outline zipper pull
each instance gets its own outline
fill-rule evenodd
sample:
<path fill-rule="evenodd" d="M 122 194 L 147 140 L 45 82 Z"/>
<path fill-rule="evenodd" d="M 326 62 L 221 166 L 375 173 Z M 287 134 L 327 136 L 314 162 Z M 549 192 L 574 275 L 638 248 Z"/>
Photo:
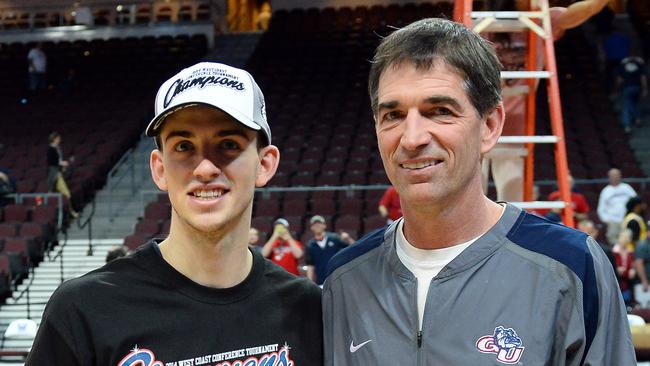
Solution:
<path fill-rule="evenodd" d="M 418 331 L 417 336 L 417 342 L 418 348 L 421 348 L 422 342 L 422 331 Z"/>

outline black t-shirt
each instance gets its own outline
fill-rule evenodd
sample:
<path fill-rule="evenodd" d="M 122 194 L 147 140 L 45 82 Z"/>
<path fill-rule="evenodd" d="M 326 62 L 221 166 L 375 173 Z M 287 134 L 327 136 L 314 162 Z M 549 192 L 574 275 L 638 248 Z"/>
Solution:
<path fill-rule="evenodd" d="M 645 65 L 643 59 L 636 57 L 628 57 L 623 59 L 617 69 L 617 73 L 623 80 L 623 85 L 627 87 L 629 86 L 636 87 L 640 87 L 642 84 L 641 78 L 646 74 Z"/>
<path fill-rule="evenodd" d="M 48 167 L 59 167 L 60 163 L 60 155 L 58 149 L 52 146 L 48 146 L 47 153 L 47 163 Z"/>
<path fill-rule="evenodd" d="M 632 241 L 636 243 L 640 240 L 641 227 L 639 223 L 635 220 L 630 220 L 627 224 L 626 228 L 632 231 Z"/>
<path fill-rule="evenodd" d="M 322 365 L 322 329 L 320 289 L 306 279 L 293 276 L 257 253 L 253 253 L 253 269 L 243 282 L 232 288 L 218 289 L 201 286 L 179 273 L 162 258 L 155 243 L 150 242 L 131 256 L 116 260 L 84 276 L 63 283 L 53 295 L 46 309 L 34 344 L 25 366 L 74 365 L 121 366 L 242 365 L 279 365 L 310 366 Z"/>

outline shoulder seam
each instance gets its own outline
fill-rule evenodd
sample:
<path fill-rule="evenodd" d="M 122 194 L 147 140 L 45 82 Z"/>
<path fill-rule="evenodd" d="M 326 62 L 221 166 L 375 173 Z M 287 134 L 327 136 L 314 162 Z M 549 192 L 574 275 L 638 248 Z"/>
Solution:
<path fill-rule="evenodd" d="M 341 266 L 335 269 L 328 277 L 329 279 L 331 276 L 331 282 L 338 280 L 342 275 L 354 269 L 371 258 L 375 253 L 376 251 L 381 249 L 383 245 L 380 245 L 367 252 L 355 258 Z M 351 268 L 341 269 L 344 266 L 348 266 Z"/>

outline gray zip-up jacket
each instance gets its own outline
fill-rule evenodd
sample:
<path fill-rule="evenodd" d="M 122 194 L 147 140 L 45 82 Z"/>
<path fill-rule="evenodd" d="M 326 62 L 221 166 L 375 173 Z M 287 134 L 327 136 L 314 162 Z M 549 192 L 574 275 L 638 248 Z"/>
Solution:
<path fill-rule="evenodd" d="M 508 204 L 499 222 L 453 260 L 428 284 L 418 284 L 416 278 L 401 262 L 396 254 L 395 231 L 398 222 L 369 234 L 357 243 L 338 253 L 329 263 L 329 275 L 324 285 L 323 303 L 325 355 L 325 366 L 416 365 L 555 365 L 635 366 L 636 362 L 624 305 L 611 265 L 597 243 L 585 234 L 525 212 Z M 430 285 L 421 333 L 418 326 L 417 285 Z"/>

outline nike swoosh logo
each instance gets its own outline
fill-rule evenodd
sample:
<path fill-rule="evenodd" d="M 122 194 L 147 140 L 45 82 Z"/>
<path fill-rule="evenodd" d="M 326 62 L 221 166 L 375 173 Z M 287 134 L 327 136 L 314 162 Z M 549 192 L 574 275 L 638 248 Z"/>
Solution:
<path fill-rule="evenodd" d="M 372 339 L 370 339 L 360 344 L 355 346 L 354 343 L 354 341 L 351 342 L 350 347 L 349 349 L 351 353 L 354 353 L 365 345 L 372 341 Z"/>

